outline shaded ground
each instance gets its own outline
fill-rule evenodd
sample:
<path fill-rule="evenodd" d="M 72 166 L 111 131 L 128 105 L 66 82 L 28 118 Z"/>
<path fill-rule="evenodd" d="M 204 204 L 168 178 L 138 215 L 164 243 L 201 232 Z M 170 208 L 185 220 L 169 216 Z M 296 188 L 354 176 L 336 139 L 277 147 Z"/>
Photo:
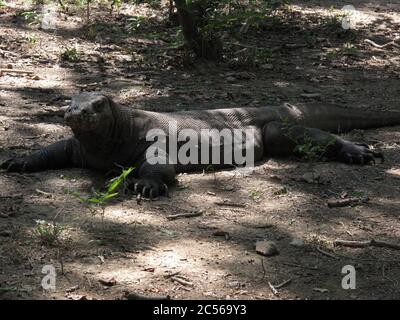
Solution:
<path fill-rule="evenodd" d="M 0 298 L 113 299 L 121 297 L 125 291 L 150 295 L 169 295 L 174 298 L 309 299 L 394 299 L 400 297 L 400 252 L 384 248 L 332 248 L 332 241 L 338 238 L 352 240 L 377 239 L 400 243 L 400 206 L 399 127 L 353 132 L 352 137 L 384 150 L 387 160 L 374 166 L 358 167 L 332 163 L 306 163 L 288 159 L 274 159 L 259 165 L 251 175 L 238 172 L 180 175 L 180 186 L 172 192 L 172 199 L 163 199 L 138 205 L 134 199 L 120 199 L 107 206 L 104 216 L 94 215 L 70 193 L 89 194 L 92 186 L 99 188 L 105 182 L 100 175 L 84 170 L 63 170 L 32 174 L 0 174 Z M 190 54 L 178 48 L 177 28 L 165 25 L 166 9 L 152 9 L 148 5 L 124 6 L 111 16 L 103 11 L 93 11 L 90 26 L 78 15 L 56 14 L 56 30 L 40 30 L 35 26 L 30 26 L 17 14 L 30 8 L 18 1 L 11 1 L 8 7 L 0 9 L 0 66 L 32 71 L 33 75 L 3 73 L 0 78 L 0 159 L 29 152 L 71 134 L 62 121 L 62 107 L 66 106 L 71 95 L 80 90 L 102 90 L 120 102 L 136 108 L 164 111 L 307 102 L 315 99 L 323 103 L 331 102 L 362 109 L 399 109 L 399 47 L 395 45 L 380 49 L 365 43 L 366 38 L 383 45 L 399 37 L 400 7 L 394 3 L 357 1 L 353 3 L 359 11 L 357 29 L 345 32 L 342 28 L 338 9 L 343 5 L 335 1 L 297 2 L 277 12 L 261 28 L 250 27 L 248 32 L 235 38 L 227 37 L 225 63 L 217 64 L 194 61 Z M 34 234 L 37 220 L 54 221 L 54 217 L 63 228 L 59 244 L 50 247 L 40 244 Z M 369 196 L 370 202 L 356 207 L 328 208 L 326 203 L 329 198 L 340 198 L 345 192 L 350 196 Z M 42 267 L 52 263 L 58 271 L 56 291 L 45 291 L 41 289 Z M 264 258 L 254 252 L 255 241 L 264 239 L 274 241 L 281 254 Z M 342 290 L 342 267 L 350 264 L 357 269 L 357 290 Z M 79 63 L 60 60 L 61 51 L 75 46 L 81 54 Z M 136 31 L 127 33 L 127 18 L 133 15 L 146 17 Z M 201 210 L 203 216 L 170 221 L 167 215 Z M 194 286 L 185 286 L 171 280 L 166 274 L 178 272 Z M 277 285 L 289 279 L 293 280 L 274 296 L 267 282 Z M 228 199 L 246 206 L 240 207 L 217 206 L 215 202 Z M 312 183 L 298 181 L 304 174 L 321 177 Z M 303 240 L 303 246 L 295 247 L 289 244 L 294 238 Z M 98 281 L 112 278 L 117 282 L 111 286 Z M 216 236 L 216 231 L 228 232 L 229 237 Z"/>

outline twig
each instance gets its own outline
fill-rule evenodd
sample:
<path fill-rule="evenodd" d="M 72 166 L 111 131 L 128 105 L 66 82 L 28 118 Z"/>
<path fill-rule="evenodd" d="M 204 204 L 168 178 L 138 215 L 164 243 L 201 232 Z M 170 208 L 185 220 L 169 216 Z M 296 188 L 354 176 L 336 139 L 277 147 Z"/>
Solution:
<path fill-rule="evenodd" d="M 165 296 L 147 296 L 135 293 L 132 293 L 126 292 L 123 297 L 128 300 L 171 300 L 170 296 L 169 295 Z"/>
<path fill-rule="evenodd" d="M 330 253 L 323 250 L 319 247 L 316 247 L 316 250 L 324 255 L 325 255 L 332 258 L 337 259 L 337 257 L 333 254 Z"/>
<path fill-rule="evenodd" d="M 274 295 L 278 295 L 279 292 L 277 290 L 270 282 L 268 282 L 268 286 L 269 286 L 271 290 Z"/>
<path fill-rule="evenodd" d="M 283 281 L 283 282 L 279 284 L 274 286 L 276 289 L 282 288 L 283 287 L 289 284 L 290 282 L 291 284 L 292 279 L 287 279 L 289 280 Z"/>
<path fill-rule="evenodd" d="M 204 213 L 201 211 L 196 211 L 198 212 L 183 213 L 179 214 L 169 215 L 166 217 L 168 220 L 173 220 L 181 218 L 187 218 L 200 216 Z"/>
<path fill-rule="evenodd" d="M 328 200 L 327 204 L 329 208 L 342 207 L 352 205 L 365 203 L 369 201 L 369 198 L 367 197 L 354 197 L 356 198 L 338 199 L 332 199 Z"/>
<path fill-rule="evenodd" d="M 261 259 L 261 263 L 263 271 L 263 280 L 265 278 L 266 272 L 264 264 L 263 260 L 264 262 L 264 259 Z"/>
<path fill-rule="evenodd" d="M 177 271 L 169 274 L 164 275 L 165 278 L 170 278 L 179 274 L 180 274 L 181 271 Z"/>
<path fill-rule="evenodd" d="M 41 190 L 40 189 L 36 189 L 35 191 L 40 194 L 46 196 L 47 198 L 51 198 L 52 196 L 52 194 Z"/>
<path fill-rule="evenodd" d="M 400 246 L 399 244 L 391 243 L 374 239 L 362 241 L 353 241 L 337 239 L 333 241 L 333 245 L 336 246 L 342 246 L 349 247 L 362 248 L 371 246 L 388 248 L 396 250 L 400 250 Z"/>
<path fill-rule="evenodd" d="M 221 202 L 214 202 L 215 205 L 222 206 L 241 207 L 246 207 L 246 204 L 240 203 L 235 203 L 227 201 L 223 201 Z"/>
<path fill-rule="evenodd" d="M 182 277 L 172 276 L 171 279 L 173 282 L 177 282 L 182 285 L 184 286 L 188 286 L 192 287 L 194 286 L 193 283 L 190 282 L 181 278 Z"/>
<path fill-rule="evenodd" d="M 369 39 L 365 39 L 364 41 L 369 44 L 376 48 L 381 49 L 383 49 L 389 46 L 394 46 L 392 47 L 400 48 L 400 45 L 398 44 L 394 41 L 392 41 L 382 45 L 380 45 Z"/>
<path fill-rule="evenodd" d="M 0 69 L 0 75 L 2 75 L 4 73 L 15 73 L 26 74 L 30 75 L 28 74 L 32 74 L 35 72 L 31 71 L 28 71 L 20 69 Z"/>

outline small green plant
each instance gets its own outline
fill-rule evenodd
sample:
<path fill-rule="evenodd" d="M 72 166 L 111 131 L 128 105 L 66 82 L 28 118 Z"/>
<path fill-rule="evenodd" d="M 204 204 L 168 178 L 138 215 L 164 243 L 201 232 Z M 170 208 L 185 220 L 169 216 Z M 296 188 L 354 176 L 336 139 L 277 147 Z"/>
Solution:
<path fill-rule="evenodd" d="M 331 49 L 327 51 L 326 56 L 325 54 L 326 59 L 331 61 L 337 59 L 338 55 L 338 52 L 336 48 L 335 49 Z"/>
<path fill-rule="evenodd" d="M 129 18 L 128 19 L 128 26 L 127 28 L 129 32 L 134 32 L 140 29 L 140 28 L 143 24 L 146 19 L 146 17 L 142 16 L 133 16 Z"/>
<path fill-rule="evenodd" d="M 114 10 L 114 9 L 119 10 L 122 5 L 122 0 L 112 0 L 111 3 L 111 12 L 115 11 Z"/>
<path fill-rule="evenodd" d="M 33 34 L 33 35 L 27 37 L 27 40 L 29 44 L 30 45 L 32 46 L 36 44 L 38 40 L 38 38 L 37 34 Z"/>
<path fill-rule="evenodd" d="M 266 48 L 257 48 L 255 53 L 255 57 L 258 63 L 270 63 L 273 56 L 273 54 L 271 50 Z"/>
<path fill-rule="evenodd" d="M 326 154 L 328 150 L 328 147 L 334 144 L 336 140 L 333 136 L 324 143 L 316 143 L 306 130 L 300 137 L 293 132 L 293 125 L 286 119 L 282 119 L 283 126 L 283 130 L 288 138 L 292 140 L 295 144 L 293 152 L 298 156 L 303 159 L 309 162 L 313 162 L 321 160 Z"/>
<path fill-rule="evenodd" d="M 127 176 L 134 170 L 133 166 L 127 169 L 123 169 L 120 175 L 112 179 L 108 182 L 106 191 L 102 192 L 94 190 L 92 195 L 87 198 L 83 197 L 78 193 L 72 192 L 72 194 L 76 197 L 82 202 L 89 205 L 89 210 L 95 215 L 98 211 L 99 208 L 102 219 L 104 217 L 105 207 L 108 201 L 113 198 L 119 194 L 117 190 L 121 184 L 125 184 Z M 122 186 L 125 190 L 126 185 Z"/>
<path fill-rule="evenodd" d="M 5 0 L 0 0 L 0 8 L 7 6 L 6 5 L 6 4 Z"/>
<path fill-rule="evenodd" d="M 33 236 L 37 239 L 43 244 L 49 246 L 56 244 L 60 239 L 61 234 L 64 229 L 63 227 L 58 224 L 54 221 L 53 222 L 49 222 L 42 220 L 36 220 L 36 224 L 35 228 L 33 232 Z"/>
<path fill-rule="evenodd" d="M 166 49 L 175 49 L 182 48 L 185 44 L 185 42 L 183 34 L 181 28 L 177 28 L 177 30 L 174 36 L 174 38 L 170 46 Z"/>
<path fill-rule="evenodd" d="M 330 141 L 323 145 L 315 144 L 315 143 L 310 137 L 306 135 L 303 139 L 304 139 L 303 143 L 299 144 L 297 144 L 294 150 L 294 152 L 300 156 L 303 159 L 307 161 L 312 162 L 320 160 L 326 153 L 327 149 L 327 147 L 333 143 L 334 143 L 334 140 Z"/>
<path fill-rule="evenodd" d="M 344 44 L 343 49 L 343 53 L 346 55 L 356 55 L 358 54 L 358 50 L 357 46 L 349 42 L 348 42 Z"/>
<path fill-rule="evenodd" d="M 64 50 L 61 54 L 61 59 L 65 61 L 73 62 L 77 62 L 80 60 L 81 56 L 80 52 L 74 47 L 70 48 L 66 47 Z"/>
<path fill-rule="evenodd" d="M 283 195 L 288 193 L 288 189 L 285 187 L 283 187 L 273 192 L 273 195 L 276 196 Z"/>
<path fill-rule="evenodd" d="M 357 197 L 361 198 L 366 196 L 365 192 L 361 191 L 352 191 L 347 194 L 351 197 Z"/>
<path fill-rule="evenodd" d="M 250 195 L 249 195 L 251 199 L 255 201 L 260 199 L 260 198 L 262 194 L 260 191 L 256 190 L 252 190 L 250 193 Z"/>
<path fill-rule="evenodd" d="M 19 14 L 24 18 L 25 22 L 29 25 L 32 25 L 39 24 L 41 21 L 40 15 L 35 11 L 26 11 Z"/>
<path fill-rule="evenodd" d="M 342 30 L 343 32 L 344 30 L 342 27 L 342 22 L 346 14 L 342 13 L 343 12 L 338 13 L 335 8 L 336 7 L 332 6 L 328 9 L 329 16 L 324 20 L 323 24 L 326 29 L 331 32 Z"/>

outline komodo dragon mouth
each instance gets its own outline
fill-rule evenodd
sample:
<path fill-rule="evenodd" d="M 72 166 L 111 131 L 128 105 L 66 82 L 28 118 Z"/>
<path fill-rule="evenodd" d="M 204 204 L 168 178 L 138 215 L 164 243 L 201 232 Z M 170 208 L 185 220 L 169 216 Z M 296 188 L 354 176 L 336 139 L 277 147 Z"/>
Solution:
<path fill-rule="evenodd" d="M 98 114 L 79 111 L 77 112 L 69 112 L 67 111 L 64 116 L 65 122 L 74 132 L 85 131 L 92 131 L 97 129 L 100 125 L 100 118 Z"/>
<path fill-rule="evenodd" d="M 98 130 L 104 130 L 107 122 L 106 118 L 112 117 L 110 110 L 110 102 L 106 96 L 96 93 L 86 93 L 73 98 L 70 105 L 66 111 L 64 116 L 65 122 L 75 133 L 95 131 Z"/>

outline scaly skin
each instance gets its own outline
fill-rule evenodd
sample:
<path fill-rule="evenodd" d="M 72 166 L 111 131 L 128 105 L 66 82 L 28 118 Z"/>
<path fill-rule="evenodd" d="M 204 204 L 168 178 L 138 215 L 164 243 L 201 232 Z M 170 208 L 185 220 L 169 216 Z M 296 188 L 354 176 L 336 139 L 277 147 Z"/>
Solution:
<path fill-rule="evenodd" d="M 382 154 L 371 151 L 366 145 L 347 141 L 333 134 L 346 132 L 353 129 L 363 129 L 400 124 L 400 112 L 374 112 L 340 108 L 333 106 L 319 106 L 315 105 L 299 106 L 286 105 L 257 108 L 245 108 L 159 113 L 127 108 L 115 103 L 109 98 L 99 93 L 82 93 L 72 98 L 70 106 L 65 114 L 65 122 L 73 129 L 74 137 L 48 146 L 38 152 L 23 158 L 9 159 L 1 164 L 0 168 L 16 172 L 30 172 L 69 167 L 86 167 L 108 172 L 121 166 L 136 168 L 134 178 L 130 183 L 133 189 L 145 197 L 153 198 L 168 192 L 168 186 L 174 184 L 176 172 L 184 172 L 205 169 L 209 164 L 151 164 L 146 161 L 146 151 L 152 142 L 146 141 L 146 135 L 150 129 L 160 129 L 168 133 L 170 123 L 176 123 L 178 132 L 183 129 L 192 129 L 197 133 L 202 129 L 254 129 L 256 139 L 254 145 L 255 161 L 261 160 L 266 154 L 273 156 L 284 156 L 295 154 L 296 144 L 301 143 L 306 135 L 316 145 L 326 146 L 325 157 L 332 160 L 356 164 L 367 164 L 373 162 L 375 158 L 382 158 Z M 219 165 L 213 165 L 213 168 L 222 168 L 230 165 L 223 162 Z M 288 134 L 288 123 L 290 123 L 290 134 Z"/>

